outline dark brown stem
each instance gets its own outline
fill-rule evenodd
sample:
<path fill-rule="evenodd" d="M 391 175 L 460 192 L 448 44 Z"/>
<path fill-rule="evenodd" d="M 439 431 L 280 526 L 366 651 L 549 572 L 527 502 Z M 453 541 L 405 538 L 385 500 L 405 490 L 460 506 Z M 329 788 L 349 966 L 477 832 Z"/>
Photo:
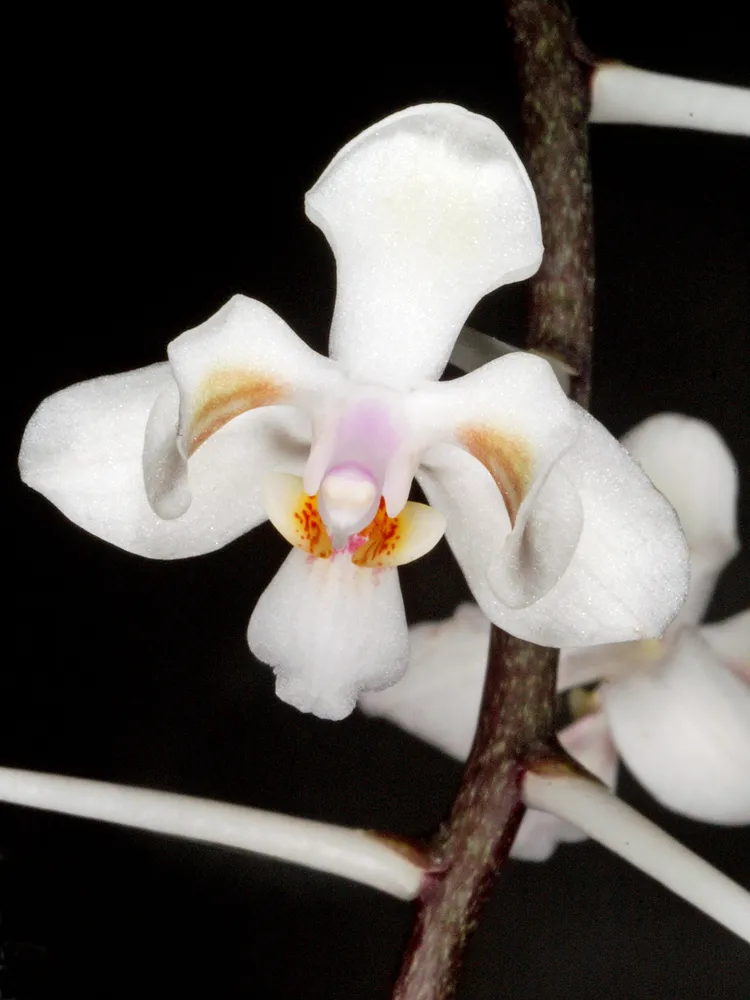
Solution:
<path fill-rule="evenodd" d="M 525 141 L 525 162 L 538 199 L 545 250 L 542 266 L 531 280 L 531 305 L 527 346 L 562 360 L 572 369 L 571 397 L 587 407 L 590 393 L 594 278 L 591 181 L 589 172 L 587 123 L 590 107 L 590 77 L 593 60 L 576 35 L 574 23 L 565 4 L 548 0 L 507 0 L 508 20 L 513 35 L 523 98 L 521 111 Z"/>
<path fill-rule="evenodd" d="M 493 626 L 485 685 L 476 736 L 450 817 L 430 847 L 431 866 L 423 888 L 417 924 L 393 995 L 395 1000 L 446 1000 L 455 993 L 459 963 L 491 883 L 508 854 L 524 810 L 519 789 L 526 769 L 545 760 L 564 759 L 554 735 L 557 652 L 509 636 Z M 561 358 L 572 370 L 572 397 L 587 406 L 590 386 L 593 300 L 592 218 L 586 129 L 588 110 L 588 61 L 566 7 L 551 0 L 506 0 L 520 71 L 527 165 L 538 199 L 546 250 L 543 266 L 533 280 L 528 347 Z"/>
<path fill-rule="evenodd" d="M 398 1000 L 444 1000 L 454 993 L 459 961 L 495 875 L 507 855 L 524 812 L 519 786 L 525 769 L 532 760 L 548 758 L 552 753 L 557 651 L 535 646 L 493 628 L 490 649 L 490 668 L 487 674 L 477 735 L 451 815 L 431 847 L 432 868 L 425 885 L 417 926 L 393 996 Z"/>

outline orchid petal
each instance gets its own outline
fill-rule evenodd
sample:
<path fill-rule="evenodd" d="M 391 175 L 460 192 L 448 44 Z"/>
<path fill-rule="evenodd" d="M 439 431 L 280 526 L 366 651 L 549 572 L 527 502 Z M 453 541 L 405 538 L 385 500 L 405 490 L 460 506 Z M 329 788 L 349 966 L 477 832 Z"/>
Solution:
<path fill-rule="evenodd" d="M 750 684 L 750 609 L 722 621 L 702 626 L 700 632 L 703 639 L 707 641 L 717 655 L 737 674 L 742 677 Z"/>
<path fill-rule="evenodd" d="M 446 536 L 481 609 L 496 625 L 519 637 L 547 646 L 578 646 L 650 637 L 661 634 L 684 600 L 688 581 L 687 550 L 674 511 L 605 428 L 573 403 L 569 403 L 580 427 L 573 446 L 564 452 L 535 496 L 534 527 L 545 541 L 547 565 L 561 565 L 554 528 L 559 527 L 564 545 L 568 545 L 579 516 L 570 494 L 574 489 L 583 511 L 582 532 L 567 566 L 542 596 L 526 606 L 513 607 L 500 599 L 501 592 L 486 539 L 497 537 L 498 505 L 492 498 L 490 476 L 468 456 L 449 445 L 430 449 L 431 469 L 424 469 L 418 478 L 428 498 L 447 518 Z"/>
<path fill-rule="evenodd" d="M 695 819 L 724 824 L 750 824 L 750 686 L 723 663 L 696 629 L 684 627 L 677 636 L 671 652 L 647 670 L 642 670 L 602 687 L 600 692 L 615 746 L 624 762 L 643 786 L 666 807 Z"/>
<path fill-rule="evenodd" d="M 339 720 L 350 714 L 361 691 L 380 688 L 395 683 L 404 672 L 408 659 L 408 632 L 396 569 L 368 569 L 355 566 L 345 553 L 327 559 L 310 557 L 295 547 L 261 597 L 252 614 L 247 637 L 252 653 L 275 669 L 277 696 L 300 710 L 326 719 Z"/>
<path fill-rule="evenodd" d="M 707 422 L 673 413 L 662 413 L 645 420 L 634 428 L 623 438 L 622 443 L 676 510 L 689 545 L 691 558 L 691 582 L 689 595 L 679 617 L 680 622 L 695 624 L 703 617 L 719 573 L 738 551 L 737 516 L 738 470 L 732 454 L 718 432 Z"/>
<path fill-rule="evenodd" d="M 159 559 L 181 558 L 211 551 L 223 546 L 266 518 L 259 495 L 263 470 L 270 467 L 300 472 L 309 435 L 309 421 L 302 413 L 286 406 L 251 413 L 223 429 L 191 459 L 189 482 L 195 499 L 187 513 L 177 520 L 163 520 L 149 506 L 143 481 L 164 474 L 175 479 L 171 455 L 176 427 L 176 388 L 169 364 L 164 363 L 118 375 L 99 378 L 71 386 L 46 399 L 31 418 L 24 435 L 19 458 L 22 479 L 56 505 L 72 521 L 97 536 L 128 551 Z M 146 463 L 143 454 L 147 425 L 151 447 Z"/>
<path fill-rule="evenodd" d="M 490 120 L 450 104 L 429 104 L 409 108 L 383 120 L 356 137 L 339 152 L 306 197 L 306 214 L 323 231 L 336 257 L 338 289 L 329 350 L 352 378 L 392 385 L 406 387 L 423 378 L 437 378 L 445 367 L 463 322 L 481 297 L 504 284 L 524 279 L 537 271 L 542 255 L 541 232 L 535 196 L 523 165 L 502 131 Z"/>
<path fill-rule="evenodd" d="M 363 694 L 358 702 L 367 714 L 385 718 L 417 737 L 459 760 L 467 758 L 474 737 L 485 675 L 489 642 L 490 623 L 475 604 L 466 603 L 459 606 L 452 618 L 434 623 L 420 623 L 410 629 L 410 655 L 408 670 L 397 683 L 387 689 Z"/>
<path fill-rule="evenodd" d="M 487 662 L 490 624 L 476 605 L 467 603 L 459 606 L 451 618 L 435 623 L 422 623 L 410 629 L 411 650 L 408 670 L 397 683 L 385 690 L 363 694 L 358 704 L 366 714 L 384 718 L 458 760 L 465 760 L 469 754 L 477 724 Z M 618 760 L 607 732 L 607 721 L 600 712 L 580 719 L 561 732 L 560 741 L 573 757 L 610 787 L 614 786 Z M 526 860 L 546 860 L 560 841 L 572 842 L 585 839 L 585 835 L 569 823 L 530 809 L 524 818 L 513 846 L 512 856 Z"/>
<path fill-rule="evenodd" d="M 168 353 L 179 394 L 178 422 L 175 442 L 170 444 L 169 432 L 147 437 L 144 464 L 147 470 L 162 464 L 169 472 L 158 477 L 158 488 L 153 482 L 149 489 L 149 500 L 160 517 L 177 517 L 187 511 L 191 498 L 187 461 L 220 429 L 243 413 L 272 405 L 293 404 L 311 412 L 315 394 L 330 392 L 341 385 L 341 376 L 330 361 L 308 348 L 274 312 L 260 302 L 237 294 L 200 326 L 184 333 L 169 344 Z M 167 409 L 168 402 L 160 399 L 155 418 L 160 419 L 160 409 Z"/>
<path fill-rule="evenodd" d="M 426 443 L 449 442 L 460 445 L 488 469 L 502 494 L 511 522 L 516 523 L 522 506 L 535 485 L 540 484 L 553 464 L 572 443 L 578 432 L 578 421 L 549 364 L 538 357 L 520 352 L 496 360 L 469 374 L 448 382 L 424 384 L 410 394 L 405 418 L 413 427 L 412 434 Z"/>
<path fill-rule="evenodd" d="M 666 654 L 670 639 L 645 639 L 638 641 L 628 641 L 613 643 L 607 643 L 586 647 L 572 647 L 561 649 L 558 667 L 558 691 L 566 691 L 575 687 L 582 687 L 601 680 L 614 680 L 649 665 Z"/>
<path fill-rule="evenodd" d="M 607 720 L 602 713 L 595 713 L 583 717 L 560 732 L 558 736 L 560 742 L 570 755 L 611 789 L 615 786 L 618 763 L 617 755 L 609 736 Z M 542 862 L 548 860 L 554 852 L 559 843 L 574 843 L 586 840 L 588 835 L 572 824 L 553 815 L 533 809 L 528 809 L 522 820 L 511 850 L 511 856 L 521 860 Z"/>
<path fill-rule="evenodd" d="M 454 512 L 454 539 L 460 537 L 472 553 L 476 574 L 486 586 L 486 575 L 491 572 L 493 590 L 510 607 L 519 608 L 532 603 L 556 583 L 570 561 L 582 529 L 582 509 L 577 494 L 564 476 L 548 478 L 560 456 L 578 434 L 578 422 L 548 363 L 521 353 L 498 360 L 464 377 L 447 383 L 421 387 L 412 394 L 411 419 L 417 431 L 451 444 L 439 444 L 424 451 L 419 479 L 435 506 Z M 540 495 L 555 491 L 554 501 L 538 503 Z M 471 458 L 456 454 L 455 444 L 466 451 Z M 486 526 L 484 531 L 475 530 L 475 521 Z M 554 504 L 555 518 L 547 516 Z"/>

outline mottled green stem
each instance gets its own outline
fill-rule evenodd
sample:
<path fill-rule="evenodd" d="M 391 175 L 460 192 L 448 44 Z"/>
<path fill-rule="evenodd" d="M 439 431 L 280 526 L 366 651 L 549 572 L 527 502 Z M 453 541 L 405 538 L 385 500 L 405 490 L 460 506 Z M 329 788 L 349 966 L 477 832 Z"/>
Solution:
<path fill-rule="evenodd" d="M 516 639 L 493 627 L 485 685 L 476 736 L 450 817 L 429 848 L 430 868 L 423 887 L 417 924 L 393 995 L 396 1000 L 445 1000 L 454 995 L 461 958 L 493 880 L 509 852 L 524 811 L 519 785 L 529 765 L 565 758 L 555 739 L 555 687 L 557 652 Z M 538 197 L 546 250 L 543 266 L 533 281 L 528 347 L 561 358 L 571 369 L 573 398 L 587 406 L 590 385 L 593 296 L 592 220 L 586 127 L 588 108 L 588 68 L 567 8 L 550 0 L 506 0 L 521 77 L 527 166 Z"/>

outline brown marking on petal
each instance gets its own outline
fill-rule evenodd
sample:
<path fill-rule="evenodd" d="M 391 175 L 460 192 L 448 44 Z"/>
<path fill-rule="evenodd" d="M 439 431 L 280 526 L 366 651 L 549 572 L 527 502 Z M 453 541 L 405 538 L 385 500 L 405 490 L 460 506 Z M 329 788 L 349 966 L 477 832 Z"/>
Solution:
<path fill-rule="evenodd" d="M 494 480 L 503 497 L 512 526 L 514 525 L 518 511 L 527 492 L 532 478 L 533 459 L 530 444 L 520 436 L 505 435 L 491 428 L 467 426 L 460 429 L 458 433 L 459 441 L 471 455 L 483 464 Z"/>
<path fill-rule="evenodd" d="M 227 422 L 245 412 L 260 407 L 279 403 L 289 392 L 288 386 L 272 379 L 263 373 L 233 369 L 225 369 L 212 372 L 200 385 L 196 394 L 190 421 L 188 438 L 189 444 L 188 452 L 191 456 L 203 443 Z"/>

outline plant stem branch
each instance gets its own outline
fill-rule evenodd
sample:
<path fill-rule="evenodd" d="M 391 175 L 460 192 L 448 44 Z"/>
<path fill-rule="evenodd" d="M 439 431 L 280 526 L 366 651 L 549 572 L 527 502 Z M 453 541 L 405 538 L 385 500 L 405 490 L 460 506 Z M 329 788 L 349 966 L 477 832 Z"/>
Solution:
<path fill-rule="evenodd" d="M 596 780 L 542 764 L 537 768 L 528 770 L 523 780 L 523 799 L 527 806 L 545 811 L 570 822 L 632 864 L 745 940 L 750 944 L 750 894 L 619 799 Z"/>
<path fill-rule="evenodd" d="M 650 125 L 683 128 L 746 136 L 750 136 L 750 89 L 689 79 L 648 71 L 612 61 L 600 61 L 592 75 L 591 122 Z"/>
<path fill-rule="evenodd" d="M 112 823 L 123 826 L 241 849 L 343 877 L 375 888 L 401 899 L 413 899 L 417 894 L 424 878 L 424 866 L 419 863 L 415 851 L 407 852 L 395 840 L 365 831 L 347 828 L 247 807 L 164 792 L 72 777 L 0 767 L 0 801 Z"/>

